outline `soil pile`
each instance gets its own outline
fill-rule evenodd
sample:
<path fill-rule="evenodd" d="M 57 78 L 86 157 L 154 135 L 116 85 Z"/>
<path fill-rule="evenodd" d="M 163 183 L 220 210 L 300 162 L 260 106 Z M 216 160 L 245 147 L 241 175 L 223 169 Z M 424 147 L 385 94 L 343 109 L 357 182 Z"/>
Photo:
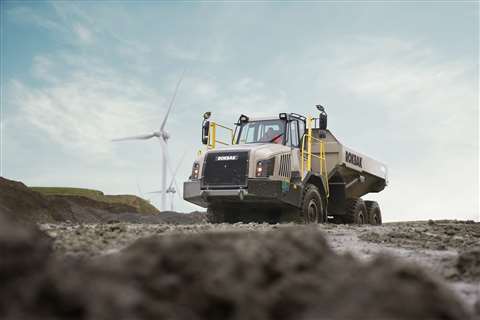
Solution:
<path fill-rule="evenodd" d="M 79 223 L 92 223 L 116 221 L 122 220 L 132 222 L 139 221 L 143 222 L 141 217 L 137 219 L 136 216 L 141 216 L 136 208 L 127 204 L 97 201 L 88 197 L 71 195 L 66 196 L 50 195 L 44 195 L 29 188 L 20 182 L 8 180 L 0 177 L 0 211 L 12 217 L 16 220 L 26 222 L 50 223 L 67 221 Z M 164 221 L 157 216 L 156 217 L 143 219 L 151 223 L 158 223 Z"/>
<path fill-rule="evenodd" d="M 70 189 L 71 194 L 57 195 L 59 188 L 35 188 L 43 191 L 37 192 L 20 182 L 10 180 L 0 177 L 0 211 L 11 216 L 17 221 L 44 223 L 70 222 L 75 223 L 105 223 L 120 222 L 156 224 L 160 223 L 187 224 L 201 223 L 205 221 L 205 213 L 195 212 L 188 214 L 173 212 L 160 212 L 138 204 L 138 197 L 125 195 L 119 196 L 106 196 L 99 191 L 82 189 L 82 192 L 91 191 L 87 196 L 73 194 L 81 189 Z M 95 197 L 106 200 L 96 200 Z M 62 188 L 64 193 L 66 188 Z"/>
<path fill-rule="evenodd" d="M 7 319 L 249 319 L 469 319 L 469 316 L 457 298 L 440 283 L 415 267 L 402 265 L 388 257 L 380 256 L 367 263 L 361 263 L 350 256 L 341 256 L 334 253 L 322 235 L 316 228 L 287 228 L 271 232 L 221 232 L 146 238 L 138 241 L 120 253 L 89 260 L 58 260 L 50 255 L 49 239 L 38 231 L 29 227 L 23 228 L 2 217 L 0 232 L 0 247 L 2 251 L 0 299 L 0 318 Z"/>
<path fill-rule="evenodd" d="M 158 214 L 160 211 L 146 200 L 134 195 L 105 195 L 102 191 L 97 190 L 81 188 L 59 187 L 30 187 L 31 190 L 36 191 L 48 196 L 52 195 L 61 196 L 80 196 L 92 199 L 97 201 L 109 203 L 124 204 L 135 208 L 135 211 L 144 214 Z"/>
<path fill-rule="evenodd" d="M 480 282 L 480 245 L 479 247 L 473 248 L 460 253 L 457 260 L 457 267 L 460 273 L 465 276 L 475 279 Z"/>
<path fill-rule="evenodd" d="M 6 215 L 10 216 L 19 221 L 36 222 L 52 222 L 56 220 L 52 217 L 58 212 L 49 208 L 49 202 L 47 198 L 38 193 L 32 191 L 22 183 L 5 179 L 0 176 L 0 211 Z"/>

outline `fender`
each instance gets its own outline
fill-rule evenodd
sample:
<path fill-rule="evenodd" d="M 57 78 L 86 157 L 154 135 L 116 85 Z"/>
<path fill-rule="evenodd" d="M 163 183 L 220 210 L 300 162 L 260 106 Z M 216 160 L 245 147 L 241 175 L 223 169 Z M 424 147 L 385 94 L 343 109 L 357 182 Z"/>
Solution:
<path fill-rule="evenodd" d="M 302 182 L 303 186 L 303 190 L 307 184 L 312 184 L 316 186 L 319 190 L 323 201 L 323 207 L 325 211 L 325 213 L 327 213 L 328 201 L 327 193 L 325 189 L 324 179 L 322 176 L 310 171 L 305 177 Z"/>

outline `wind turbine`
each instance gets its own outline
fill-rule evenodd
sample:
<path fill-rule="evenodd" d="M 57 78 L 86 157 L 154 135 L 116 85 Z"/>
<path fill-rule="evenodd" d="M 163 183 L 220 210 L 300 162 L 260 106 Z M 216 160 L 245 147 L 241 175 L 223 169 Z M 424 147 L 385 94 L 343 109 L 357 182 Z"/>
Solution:
<path fill-rule="evenodd" d="M 182 156 L 180 160 L 172 174 L 172 178 L 169 185 L 167 189 L 163 188 L 161 190 L 149 192 L 147 193 L 152 194 L 160 194 L 165 195 L 170 194 L 170 211 L 174 212 L 174 199 L 176 192 L 180 198 L 181 199 L 182 199 L 180 193 L 177 192 L 178 188 L 178 185 L 176 179 L 176 175 L 185 157 L 187 152 L 185 152 Z"/>
<path fill-rule="evenodd" d="M 162 195 L 170 194 L 170 211 L 174 212 L 174 199 L 176 192 L 177 194 L 176 188 L 172 185 L 174 184 L 170 184 L 170 185 L 166 190 L 165 192 L 158 190 L 160 191 L 147 192 L 149 193 L 163 194 Z"/>
<path fill-rule="evenodd" d="M 132 140 L 147 140 L 155 137 L 159 139 L 161 147 L 162 159 L 162 171 L 161 186 L 162 190 L 166 190 L 167 188 L 166 184 L 167 180 L 167 166 L 169 166 L 168 157 L 167 143 L 170 138 L 170 134 L 166 131 L 165 126 L 168 119 L 170 113 L 173 107 L 177 93 L 184 76 L 185 72 L 184 71 L 176 85 L 175 89 L 165 116 L 160 126 L 159 130 L 148 134 L 126 137 L 117 139 L 113 139 L 114 142 Z M 163 211 L 165 208 L 166 198 L 166 194 L 165 192 L 161 194 L 161 198 L 160 211 Z"/>

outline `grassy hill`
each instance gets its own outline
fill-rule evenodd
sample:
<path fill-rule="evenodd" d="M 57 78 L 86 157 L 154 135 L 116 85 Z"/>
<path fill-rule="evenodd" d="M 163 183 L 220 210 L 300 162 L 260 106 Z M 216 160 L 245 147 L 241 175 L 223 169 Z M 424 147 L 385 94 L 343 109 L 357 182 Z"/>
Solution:
<path fill-rule="evenodd" d="M 147 201 L 141 198 L 134 195 L 106 195 L 102 192 L 97 190 L 77 188 L 51 187 L 29 187 L 33 190 L 40 193 L 45 195 L 68 196 L 81 196 L 89 198 L 98 201 L 109 203 L 116 203 L 125 204 L 137 208 L 138 212 L 144 214 L 158 214 L 159 210 Z"/>

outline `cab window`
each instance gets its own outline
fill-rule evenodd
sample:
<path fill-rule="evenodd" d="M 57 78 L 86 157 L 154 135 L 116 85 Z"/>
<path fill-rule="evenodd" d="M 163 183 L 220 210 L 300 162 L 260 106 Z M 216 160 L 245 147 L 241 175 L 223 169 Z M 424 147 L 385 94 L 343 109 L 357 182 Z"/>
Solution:
<path fill-rule="evenodd" d="M 260 121 L 254 121 L 246 123 L 241 124 L 241 125 L 238 137 L 238 144 L 253 143 L 278 143 L 282 144 L 285 137 L 285 122 L 281 120 L 264 120 Z"/>
<path fill-rule="evenodd" d="M 287 144 L 292 147 L 297 147 L 299 146 L 299 142 L 298 121 L 296 120 L 294 120 L 289 122 L 289 131 L 288 142 Z"/>
<path fill-rule="evenodd" d="M 305 133 L 305 122 L 303 121 L 298 121 L 299 133 L 299 146 L 301 145 L 303 137 Z"/>

